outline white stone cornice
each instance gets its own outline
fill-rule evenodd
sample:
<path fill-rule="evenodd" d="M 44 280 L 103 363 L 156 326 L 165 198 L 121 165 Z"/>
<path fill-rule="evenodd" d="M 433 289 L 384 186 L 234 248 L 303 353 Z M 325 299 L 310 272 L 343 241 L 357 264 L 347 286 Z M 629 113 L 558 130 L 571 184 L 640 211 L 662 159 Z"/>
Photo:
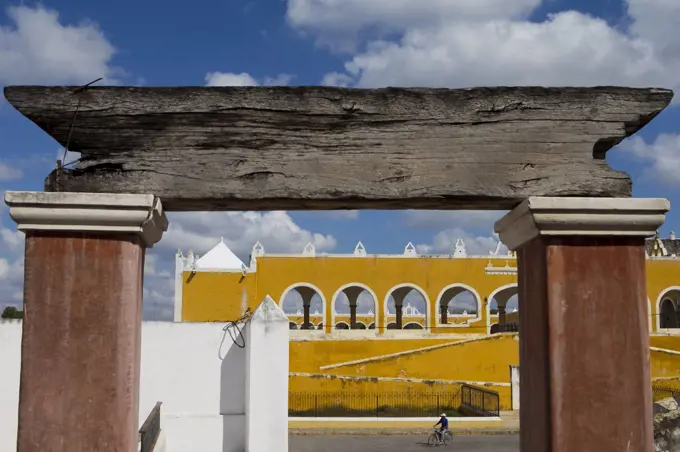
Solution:
<path fill-rule="evenodd" d="M 609 198 L 531 197 L 523 202 L 505 216 L 496 222 L 494 229 L 509 249 L 513 250 L 537 236 L 612 236 L 647 237 L 654 236 L 657 229 L 665 222 L 665 215 L 670 209 L 669 200 L 661 198 Z"/>
<path fill-rule="evenodd" d="M 5 192 L 5 202 L 8 206 L 10 216 L 17 224 L 18 231 L 69 231 L 103 233 L 129 233 L 139 235 L 149 248 L 159 241 L 169 225 L 159 198 L 153 195 L 131 194 L 105 194 L 50 192 L 23 192 Z"/>

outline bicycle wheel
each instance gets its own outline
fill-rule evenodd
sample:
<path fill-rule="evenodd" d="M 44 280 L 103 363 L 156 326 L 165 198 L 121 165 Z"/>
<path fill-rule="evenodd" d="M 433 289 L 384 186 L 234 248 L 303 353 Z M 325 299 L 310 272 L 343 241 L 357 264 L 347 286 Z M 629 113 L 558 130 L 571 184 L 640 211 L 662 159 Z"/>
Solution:
<path fill-rule="evenodd" d="M 452 438 L 453 436 L 451 432 L 447 431 L 443 436 L 443 442 L 445 445 L 449 445 L 452 441 Z"/>
<path fill-rule="evenodd" d="M 439 441 L 438 437 L 436 433 L 434 433 L 428 437 L 428 446 L 433 447 L 438 445 Z"/>

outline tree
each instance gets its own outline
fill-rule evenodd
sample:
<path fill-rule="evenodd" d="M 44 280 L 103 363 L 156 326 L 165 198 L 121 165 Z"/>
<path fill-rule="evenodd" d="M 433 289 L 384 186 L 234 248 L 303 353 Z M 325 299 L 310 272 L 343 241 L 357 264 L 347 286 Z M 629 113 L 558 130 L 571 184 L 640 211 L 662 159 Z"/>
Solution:
<path fill-rule="evenodd" d="M 4 310 L 0 316 L 0 318 L 5 319 L 23 319 L 24 317 L 24 312 L 20 310 L 13 306 L 7 306 Z"/>

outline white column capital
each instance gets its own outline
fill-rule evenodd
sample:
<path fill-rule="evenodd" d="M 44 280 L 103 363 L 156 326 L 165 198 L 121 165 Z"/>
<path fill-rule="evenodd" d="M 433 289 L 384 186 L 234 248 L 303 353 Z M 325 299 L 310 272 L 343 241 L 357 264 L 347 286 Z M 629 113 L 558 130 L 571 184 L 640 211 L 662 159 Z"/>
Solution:
<path fill-rule="evenodd" d="M 593 198 L 571 197 L 529 197 L 505 216 L 496 222 L 494 229 L 499 235 L 501 241 L 511 250 L 515 250 L 523 244 L 540 235 L 547 236 L 594 236 L 645 237 L 654 236 L 657 230 L 665 222 L 665 215 L 670 209 L 670 202 L 663 198 Z"/>
<path fill-rule="evenodd" d="M 133 194 L 120 194 L 10 191 L 5 193 L 5 202 L 8 206 L 10 216 L 17 224 L 17 229 L 23 231 L 62 231 L 127 234 L 138 234 L 146 246 L 150 248 L 161 239 L 162 235 L 168 228 L 168 221 L 159 199 L 153 195 Z"/>

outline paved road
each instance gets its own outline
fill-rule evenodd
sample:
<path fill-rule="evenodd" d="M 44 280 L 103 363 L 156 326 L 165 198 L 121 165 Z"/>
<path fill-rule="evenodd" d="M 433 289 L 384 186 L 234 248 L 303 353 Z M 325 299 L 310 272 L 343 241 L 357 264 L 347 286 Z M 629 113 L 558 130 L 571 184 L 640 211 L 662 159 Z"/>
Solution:
<path fill-rule="evenodd" d="M 427 438 L 423 436 L 356 436 L 352 437 L 336 436 L 289 436 L 289 452 L 411 452 L 429 450 L 464 452 L 519 452 L 519 435 L 461 436 L 454 437 L 453 442 L 448 446 L 440 446 L 433 448 L 427 447 Z"/>

